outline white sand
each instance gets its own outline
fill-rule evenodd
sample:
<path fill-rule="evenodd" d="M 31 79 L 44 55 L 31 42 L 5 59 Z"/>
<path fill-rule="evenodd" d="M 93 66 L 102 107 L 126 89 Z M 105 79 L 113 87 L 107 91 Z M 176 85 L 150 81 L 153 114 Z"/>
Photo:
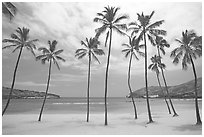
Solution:
<path fill-rule="evenodd" d="M 173 116 L 162 112 L 156 112 L 152 113 L 154 122 L 155 123 L 147 124 L 148 120 L 147 114 L 143 113 L 139 115 L 137 120 L 134 119 L 132 114 L 117 114 L 113 113 L 108 115 L 108 121 L 109 125 L 104 127 L 104 114 L 90 114 L 90 121 L 88 124 L 86 121 L 86 115 L 78 114 L 44 114 L 41 123 L 37 121 L 39 115 L 32 115 L 28 114 L 20 115 L 5 115 L 2 119 L 2 135 L 13 135 L 11 134 L 19 135 L 25 134 L 26 135 L 32 135 L 39 134 L 43 135 L 48 134 L 56 135 L 65 134 L 73 135 L 75 134 L 79 135 L 92 134 L 96 135 L 105 134 L 114 135 L 120 134 L 124 135 L 128 134 L 132 135 L 136 134 L 139 135 L 143 134 L 144 135 L 153 134 L 176 135 L 181 135 L 179 134 L 188 135 L 202 135 L 202 126 L 195 125 L 196 119 L 194 110 L 185 110 L 187 111 L 178 112 L 180 116 L 176 117 L 171 117 Z"/>

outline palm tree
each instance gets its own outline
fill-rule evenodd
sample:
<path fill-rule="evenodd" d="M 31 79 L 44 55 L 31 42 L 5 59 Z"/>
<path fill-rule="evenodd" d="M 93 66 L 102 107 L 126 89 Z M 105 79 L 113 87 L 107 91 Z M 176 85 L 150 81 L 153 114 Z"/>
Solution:
<path fill-rule="evenodd" d="M 156 36 L 155 43 L 157 47 L 158 56 L 160 57 L 160 60 L 159 60 L 162 65 L 163 63 L 161 61 L 160 49 L 162 51 L 163 55 L 165 55 L 165 51 L 164 49 L 165 47 L 169 48 L 170 46 L 165 39 L 161 38 L 163 37 Z M 165 78 L 163 69 L 164 68 L 160 67 L 162 74 L 162 75 L 164 82 L 168 98 L 169 98 L 169 101 L 172 109 L 174 113 L 173 117 L 174 116 L 178 116 L 178 114 L 177 114 L 172 102 L 171 98 L 169 94 L 167 83 Z"/>
<path fill-rule="evenodd" d="M 64 59 L 58 55 L 64 51 L 62 49 L 58 50 L 56 50 L 57 41 L 55 40 L 51 41 L 53 42 L 49 41 L 48 40 L 49 49 L 45 47 L 41 47 L 37 49 L 40 51 L 42 51 L 42 55 L 37 56 L 36 58 L 37 62 L 39 60 L 41 60 L 42 64 L 45 64 L 47 60 L 49 64 L 48 77 L 46 91 L 43 102 L 40 113 L 38 121 L 41 121 L 41 118 L 42 114 L 46 99 L 49 87 L 51 73 L 52 61 L 55 65 L 56 64 L 57 67 L 60 71 L 60 68 L 57 61 L 58 60 L 65 62 L 65 59 Z"/>
<path fill-rule="evenodd" d="M 13 90 L 15 84 L 15 80 L 18 66 L 23 49 L 24 48 L 25 48 L 30 51 L 31 51 L 31 52 L 35 57 L 35 54 L 33 50 L 34 49 L 36 49 L 36 45 L 33 43 L 39 40 L 36 39 L 32 40 L 29 39 L 29 29 L 23 27 L 22 29 L 18 27 L 18 29 L 16 29 L 16 33 L 11 34 L 11 39 L 3 39 L 2 43 L 10 43 L 6 46 L 2 48 L 5 49 L 9 48 L 14 47 L 13 53 L 17 50 L 19 49 L 20 50 L 19 53 L 15 67 L 13 77 L 12 83 L 10 91 L 8 100 L 7 101 L 6 105 L 2 113 L 2 117 L 3 116 L 9 105 L 11 98 Z"/>
<path fill-rule="evenodd" d="M 94 18 L 94 22 L 98 22 L 102 23 L 102 26 L 100 28 L 96 29 L 96 38 L 97 38 L 103 33 L 107 31 L 105 30 L 108 30 L 106 34 L 105 47 L 108 40 L 109 38 L 109 46 L 108 53 L 106 70 L 105 83 L 105 125 L 108 125 L 107 118 L 107 101 L 108 83 L 108 75 L 109 65 L 111 49 L 112 35 L 112 31 L 114 30 L 120 34 L 124 34 L 121 30 L 127 29 L 126 28 L 126 24 L 119 23 L 123 20 L 128 18 L 128 16 L 126 15 L 121 15 L 117 16 L 117 12 L 119 9 L 120 8 L 110 7 L 109 6 L 104 8 L 106 9 L 101 13 L 97 13 L 97 17 Z"/>
<path fill-rule="evenodd" d="M 91 62 L 92 58 L 95 59 L 100 65 L 100 63 L 97 57 L 95 56 L 98 55 L 103 55 L 105 54 L 103 50 L 98 48 L 98 45 L 100 45 L 100 41 L 99 43 L 98 39 L 94 38 L 89 38 L 91 39 L 86 38 L 86 41 L 81 41 L 81 45 L 82 45 L 86 48 L 77 49 L 76 52 L 75 57 L 77 57 L 79 59 L 83 58 L 84 56 L 88 55 L 88 59 L 89 63 L 88 68 L 88 78 L 87 95 L 87 123 L 89 120 L 89 101 L 90 85 L 90 78 Z"/>
<path fill-rule="evenodd" d="M 180 39 L 176 39 L 180 46 L 176 48 L 172 51 L 170 56 L 173 57 L 174 57 L 173 63 L 176 64 L 178 64 L 181 59 L 182 61 L 182 69 L 185 70 L 187 69 L 188 65 L 189 64 L 193 65 L 192 66 L 195 79 L 195 86 L 194 84 L 195 92 L 195 100 L 196 116 L 197 120 L 196 124 L 200 125 L 202 122 L 200 117 L 197 96 L 197 76 L 193 59 L 198 59 L 196 58 L 202 56 L 202 36 L 197 36 L 197 35 L 193 30 L 189 31 L 187 30 L 184 32 L 182 32 L 182 38 Z"/>
<path fill-rule="evenodd" d="M 146 96 L 147 106 L 149 119 L 149 123 L 153 122 L 151 114 L 150 106 L 149 101 L 148 89 L 147 68 L 147 49 L 146 38 L 147 36 L 152 45 L 154 45 L 154 37 L 158 35 L 166 35 L 166 31 L 165 30 L 157 29 L 164 21 L 164 20 L 157 21 L 151 24 L 150 24 L 151 22 L 150 21 L 154 13 L 154 11 L 149 15 L 144 15 L 143 13 L 140 15 L 141 14 L 137 14 L 138 18 L 138 23 L 136 22 L 132 22 L 128 25 L 133 26 L 129 29 L 133 29 L 132 35 L 139 33 L 138 39 L 144 41 L 145 51 L 145 78 Z"/>
<path fill-rule="evenodd" d="M 164 93 L 163 89 L 162 89 L 159 77 L 159 72 L 160 74 L 159 68 L 164 69 L 166 68 L 166 65 L 160 62 L 161 58 L 160 56 L 153 55 L 155 56 L 151 57 L 152 64 L 149 65 L 148 69 L 153 70 L 151 71 L 155 71 L 157 78 L 159 86 L 163 94 L 165 102 L 167 106 L 169 114 L 171 114 L 171 111 L 168 103 L 166 99 L 166 95 Z"/>
<path fill-rule="evenodd" d="M 11 20 L 13 19 L 16 14 L 17 10 L 16 6 L 12 3 L 10 2 L 2 2 L 2 13 Z"/>
<path fill-rule="evenodd" d="M 139 45 L 138 40 L 137 41 L 136 36 L 131 36 L 133 37 L 128 36 L 129 40 L 129 44 L 123 44 L 121 45 L 127 47 L 121 51 L 125 53 L 125 57 L 127 58 L 130 54 L 129 66 L 128 71 L 128 78 L 127 80 L 130 93 L 132 101 L 135 114 L 135 119 L 137 119 L 137 112 L 135 103 L 134 99 L 132 95 L 132 90 L 130 82 L 131 69 L 132 59 L 133 55 L 135 58 L 135 59 L 139 60 L 139 57 L 138 59 L 137 54 L 142 55 L 140 56 L 144 56 L 144 53 L 139 51 L 139 49 L 141 45 Z"/>

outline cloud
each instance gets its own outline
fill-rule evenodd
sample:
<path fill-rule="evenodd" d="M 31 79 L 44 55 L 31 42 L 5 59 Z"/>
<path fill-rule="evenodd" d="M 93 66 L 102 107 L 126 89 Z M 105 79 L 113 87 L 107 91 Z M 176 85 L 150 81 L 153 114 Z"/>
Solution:
<path fill-rule="evenodd" d="M 80 82 L 85 80 L 86 76 L 83 74 L 79 75 L 69 74 L 52 74 L 52 81 L 55 82 Z"/>
<path fill-rule="evenodd" d="M 167 71 L 180 70 L 181 66 L 180 64 L 176 66 L 172 64 L 172 60 L 169 56 L 170 52 L 179 45 L 173 39 L 181 37 L 181 33 L 186 29 L 194 29 L 200 36 L 202 33 L 202 2 L 189 3 L 181 2 L 183 3 L 173 2 L 175 3 L 167 2 L 132 2 L 116 1 L 114 2 L 83 2 L 73 2 L 59 3 L 55 2 L 47 3 L 49 2 L 31 3 L 15 3 L 19 11 L 13 21 L 11 22 L 3 16 L 2 19 L 2 39 L 10 37 L 10 34 L 14 32 L 17 27 L 28 27 L 30 30 L 30 38 L 35 39 L 36 38 L 40 40 L 37 44 L 38 47 L 44 46 L 48 47 L 47 40 L 58 40 L 57 49 L 64 49 L 64 52 L 60 55 L 67 61 L 65 62 L 58 61 L 61 67 L 60 75 L 57 69 L 52 69 L 52 81 L 60 85 L 65 81 L 69 84 L 78 83 L 82 82 L 87 79 L 88 62 L 88 58 L 79 59 L 75 58 L 75 52 L 78 48 L 82 48 L 80 41 L 95 35 L 95 29 L 101 26 L 102 24 L 93 22 L 94 17 L 96 17 L 96 13 L 102 12 L 107 4 L 111 6 L 120 6 L 119 14 L 128 14 L 130 18 L 124 22 L 129 22 L 137 20 L 137 13 L 150 14 L 154 9 L 155 13 L 152 19 L 152 23 L 156 21 L 164 19 L 165 23 L 160 26 L 167 31 L 167 36 L 165 37 L 172 47 L 166 49 L 166 55 L 163 59 L 163 61 L 167 66 Z M 114 73 L 115 79 L 119 78 L 127 74 L 129 58 L 125 58 L 121 51 L 124 48 L 120 45 L 123 43 L 128 43 L 127 37 L 122 36 L 113 31 L 110 65 L 110 73 Z M 41 63 L 35 64 L 30 63 L 30 65 L 26 70 L 27 77 L 23 75 L 26 72 L 22 72 L 21 78 L 22 78 L 18 85 L 25 86 L 34 86 L 34 88 L 45 86 L 45 84 L 37 83 L 34 82 L 46 72 L 47 75 L 47 66 L 42 67 Z M 106 34 L 102 34 L 100 38 L 101 43 L 100 47 L 105 51 L 106 55 L 98 57 L 101 63 L 101 65 L 94 61 L 91 65 L 91 73 L 99 79 L 104 77 L 106 67 L 108 47 L 104 47 L 105 38 Z M 132 63 L 132 67 L 131 71 L 132 75 L 144 75 L 144 58 L 140 58 L 139 62 L 135 60 Z M 11 64 L 16 62 L 17 53 L 14 54 L 15 58 L 10 56 L 10 50 L 4 50 L 2 53 L 2 62 L 8 62 L 3 64 L 3 68 L 11 68 Z M 148 66 L 150 63 L 150 57 L 157 53 L 156 48 L 152 46 L 149 42 L 147 42 L 148 52 Z M 28 52 L 23 52 L 22 57 L 26 63 L 33 59 L 31 54 Z M 8 69 L 4 69 L 3 72 L 4 77 L 12 77 Z M 196 66 L 202 66 L 202 57 L 195 62 Z M 25 69 L 24 61 L 20 66 Z M 25 81 L 27 78 L 31 78 L 31 81 Z M 35 75 L 35 78 L 28 75 L 30 74 Z M 42 54 L 37 51 L 36 50 L 37 55 Z M 35 73 L 38 69 L 40 73 Z M 7 79 L 3 82 L 6 83 Z M 53 88 L 58 88 L 58 86 Z"/>

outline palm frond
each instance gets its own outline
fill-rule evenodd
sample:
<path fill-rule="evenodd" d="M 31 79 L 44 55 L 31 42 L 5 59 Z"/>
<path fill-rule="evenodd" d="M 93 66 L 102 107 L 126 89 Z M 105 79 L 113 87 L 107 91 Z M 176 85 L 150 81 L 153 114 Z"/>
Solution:
<path fill-rule="evenodd" d="M 82 57 L 86 56 L 86 53 L 82 53 L 80 54 L 76 54 L 75 57 L 77 57 L 79 59 L 84 58 Z"/>
<path fill-rule="evenodd" d="M 102 16 L 100 17 L 105 18 L 105 15 L 101 13 L 97 13 L 97 16 Z"/>
<path fill-rule="evenodd" d="M 183 43 L 180 39 L 176 39 L 174 40 L 181 44 L 183 44 Z"/>
<path fill-rule="evenodd" d="M 122 20 L 124 19 L 128 19 L 130 17 L 127 15 L 122 15 L 118 17 L 118 19 L 117 17 L 113 23 L 118 23 Z"/>
<path fill-rule="evenodd" d="M 8 45 L 3 47 L 2 49 L 5 49 L 18 46 L 19 45 L 13 44 L 15 45 Z"/>
<path fill-rule="evenodd" d="M 161 20 L 159 21 L 158 21 L 148 26 L 147 29 L 152 29 L 158 27 L 165 22 L 163 21 L 165 20 Z"/>
<path fill-rule="evenodd" d="M 63 49 L 59 49 L 61 50 L 54 51 L 53 54 L 58 55 L 64 51 Z"/>
<path fill-rule="evenodd" d="M 141 52 L 142 51 L 137 50 L 137 52 L 140 56 L 145 57 L 145 53 Z"/>
<path fill-rule="evenodd" d="M 115 32 L 117 32 L 121 35 L 126 35 L 126 33 L 122 31 L 118 28 L 115 26 L 113 26 L 113 29 L 117 31 Z"/>
<path fill-rule="evenodd" d="M 46 58 L 47 56 L 43 54 L 44 55 L 39 55 L 36 57 L 36 61 Z"/>
<path fill-rule="evenodd" d="M 170 57 L 175 57 L 177 52 L 180 51 L 180 48 L 176 48 L 171 52 Z"/>
<path fill-rule="evenodd" d="M 50 51 L 53 52 L 55 51 L 57 43 L 59 43 L 55 40 L 51 41 L 53 42 L 48 41 L 50 47 Z"/>
<path fill-rule="evenodd" d="M 182 68 L 183 70 L 187 70 L 188 67 L 187 64 L 188 63 L 190 59 L 188 55 L 189 54 L 184 54 L 184 56 L 182 60 Z"/>
<path fill-rule="evenodd" d="M 152 68 L 154 64 L 150 64 L 148 67 L 148 69 L 152 70 Z"/>
<path fill-rule="evenodd" d="M 66 60 L 59 56 L 56 56 L 57 59 L 62 61 L 65 62 Z"/>
<path fill-rule="evenodd" d="M 153 15 L 154 15 L 155 11 L 152 11 L 152 12 L 149 17 L 150 20 Z"/>
<path fill-rule="evenodd" d="M 44 64 L 45 64 L 46 61 L 50 62 L 48 61 L 51 60 L 47 58 L 43 58 L 42 60 L 41 58 L 41 63 Z"/>
<path fill-rule="evenodd" d="M 132 47 L 128 44 L 124 43 L 121 45 L 124 46 L 130 49 Z"/>
<path fill-rule="evenodd" d="M 17 9 L 14 4 L 13 4 L 10 2 L 2 2 L 2 13 L 8 17 L 9 17 L 10 20 L 16 15 Z"/>
<path fill-rule="evenodd" d="M 39 47 L 41 48 L 38 48 L 38 50 L 43 52 L 45 54 L 46 53 L 50 53 L 50 52 L 47 48 L 43 47 Z"/>
<path fill-rule="evenodd" d="M 154 29 L 151 29 L 150 32 L 151 33 L 155 35 L 155 36 L 160 35 L 166 36 L 165 35 L 168 33 L 164 30 Z"/>
<path fill-rule="evenodd" d="M 127 25 L 125 24 L 115 24 L 115 25 L 118 29 L 127 31 Z"/>
<path fill-rule="evenodd" d="M 17 39 L 15 40 L 21 41 L 21 40 L 18 35 L 17 35 L 14 33 L 12 33 L 11 36 L 12 39 Z"/>
<path fill-rule="evenodd" d="M 126 52 L 132 50 L 130 49 L 123 49 L 122 52 Z"/>
<path fill-rule="evenodd" d="M 20 46 L 18 46 L 11 52 L 13 53 L 17 50 L 21 48 L 23 46 L 18 45 Z"/>
<path fill-rule="evenodd" d="M 82 49 L 84 48 L 80 49 L 77 49 L 75 52 L 76 54 L 82 52 L 87 52 L 87 49 Z"/>
<path fill-rule="evenodd" d="M 162 69 L 165 69 L 166 67 L 167 66 L 163 63 L 159 63 L 159 67 Z"/>
<path fill-rule="evenodd" d="M 103 26 L 95 30 L 96 34 L 95 37 L 97 38 L 104 32 L 105 32 L 108 27 L 107 25 L 103 25 Z"/>
<path fill-rule="evenodd" d="M 138 25 L 137 22 L 131 22 L 127 25 L 130 26 L 137 26 Z"/>
<path fill-rule="evenodd" d="M 149 34 L 147 35 L 150 42 L 154 47 L 156 45 L 153 38 L 152 39 L 152 35 L 151 37 Z"/>
<path fill-rule="evenodd" d="M 4 38 L 2 42 L 5 43 L 9 42 L 10 43 L 20 44 L 22 43 L 17 40 L 5 39 Z"/>
<path fill-rule="evenodd" d="M 95 54 L 100 55 L 105 55 L 104 51 L 101 49 L 94 48 L 93 50 Z"/>
<path fill-rule="evenodd" d="M 165 52 L 164 48 L 160 48 L 162 47 L 159 48 L 163 55 L 165 55 L 166 52 Z"/>
<path fill-rule="evenodd" d="M 140 60 L 139 59 L 135 53 L 134 52 L 130 53 L 133 54 L 136 60 Z"/>
<path fill-rule="evenodd" d="M 175 56 L 173 62 L 174 64 L 178 64 L 179 62 L 180 57 L 183 55 L 183 51 L 181 51 L 176 55 Z"/>
<path fill-rule="evenodd" d="M 30 46 L 26 46 L 28 50 L 30 50 L 34 57 L 36 56 L 34 51 L 32 47 Z"/>
<path fill-rule="evenodd" d="M 100 64 L 100 62 L 93 52 L 91 52 L 93 58 Z"/>
<path fill-rule="evenodd" d="M 54 57 L 53 60 L 53 61 L 56 66 L 57 66 L 58 70 L 60 70 L 59 64 L 58 63 Z"/>
<path fill-rule="evenodd" d="M 102 19 L 98 17 L 95 17 L 93 21 L 95 22 L 99 22 L 103 24 L 108 22 L 103 18 Z"/>
<path fill-rule="evenodd" d="M 126 59 L 128 57 L 131 52 L 132 51 L 127 51 L 125 55 Z"/>

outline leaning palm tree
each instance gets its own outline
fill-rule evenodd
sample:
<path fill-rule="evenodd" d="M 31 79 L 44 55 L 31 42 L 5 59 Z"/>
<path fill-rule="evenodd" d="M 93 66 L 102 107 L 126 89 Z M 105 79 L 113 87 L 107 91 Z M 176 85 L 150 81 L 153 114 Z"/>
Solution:
<path fill-rule="evenodd" d="M 196 124 L 202 124 L 201 118 L 200 117 L 197 96 L 197 76 L 195 67 L 193 59 L 197 59 L 197 57 L 201 57 L 202 55 L 202 36 L 197 36 L 195 32 L 193 30 L 189 31 L 187 30 L 184 32 L 182 32 L 182 38 L 180 39 L 176 39 L 180 46 L 176 48 L 172 51 L 170 56 L 173 57 L 174 57 L 173 63 L 176 64 L 178 64 L 181 59 L 182 61 L 182 69 L 185 70 L 187 69 L 188 65 L 189 64 L 193 65 L 192 66 L 195 79 L 195 86 L 194 84 L 195 92 L 195 100 L 196 116 L 197 120 Z"/>
<path fill-rule="evenodd" d="M 51 73 L 52 63 L 53 61 L 54 65 L 55 63 L 57 67 L 60 71 L 60 68 L 57 61 L 58 60 L 65 62 L 65 59 L 64 59 L 58 55 L 64 51 L 62 49 L 58 50 L 56 50 L 57 41 L 55 40 L 51 41 L 53 42 L 49 41 L 48 40 L 49 49 L 45 47 L 41 47 L 37 49 L 40 51 L 42 51 L 42 55 L 37 56 L 36 58 L 37 62 L 39 60 L 41 60 L 42 64 L 45 64 L 46 62 L 46 60 L 49 64 L 48 77 L 46 90 L 43 102 L 40 113 L 38 121 L 41 121 L 41 118 L 42 114 L 46 99 L 49 87 Z"/>
<path fill-rule="evenodd" d="M 14 71 L 12 83 L 8 99 L 5 107 L 2 113 L 2 117 L 3 116 L 9 105 L 11 98 L 13 90 L 15 84 L 15 80 L 18 66 L 22 53 L 24 47 L 25 48 L 31 51 L 31 53 L 35 56 L 34 50 L 32 49 L 36 49 L 36 45 L 33 43 L 39 40 L 36 39 L 32 40 L 29 39 L 29 29 L 23 27 L 22 29 L 18 27 L 18 29 L 16 29 L 16 33 L 11 34 L 11 39 L 3 39 L 3 43 L 10 43 L 6 46 L 2 48 L 5 49 L 9 48 L 14 47 L 13 53 L 17 50 L 19 50 L 19 54 L 17 60 Z"/>
<path fill-rule="evenodd" d="M 136 22 L 132 22 L 128 25 L 132 26 L 130 28 L 130 30 L 133 30 L 132 35 L 139 33 L 138 39 L 144 41 L 145 53 L 145 79 L 146 95 L 147 107 L 148 111 L 149 123 L 153 122 L 151 114 L 150 106 L 149 101 L 148 88 L 147 69 L 147 49 L 146 38 L 147 36 L 152 45 L 154 45 L 154 40 L 155 36 L 160 35 L 166 35 L 166 31 L 165 30 L 157 29 L 164 21 L 164 20 L 157 21 L 151 24 L 151 22 L 150 21 L 154 13 L 154 11 L 149 15 L 144 15 L 143 12 L 140 16 L 140 14 L 137 14 L 138 18 L 138 23 Z"/>
<path fill-rule="evenodd" d="M 16 6 L 12 3 L 10 2 L 2 2 L 2 13 L 11 20 L 13 19 L 16 14 L 17 10 Z"/>
<path fill-rule="evenodd" d="M 155 56 L 151 57 L 152 64 L 149 65 L 148 69 L 149 69 L 155 72 L 156 74 L 157 80 L 160 88 L 163 94 L 165 102 L 167 106 L 169 114 L 171 114 L 171 112 L 167 99 L 166 101 L 166 96 L 163 90 L 160 82 L 159 75 L 160 73 L 159 68 L 164 69 L 166 68 L 166 65 L 160 62 L 161 58 L 160 56 L 154 55 Z"/>
<path fill-rule="evenodd" d="M 133 97 L 132 90 L 130 82 L 131 68 L 133 55 L 135 58 L 135 59 L 139 60 L 138 56 L 136 55 L 138 54 L 142 56 L 144 56 L 144 53 L 140 51 L 139 52 L 139 48 L 142 46 L 140 44 L 139 46 L 138 39 L 136 39 L 136 36 L 133 36 L 131 37 L 127 35 L 129 39 L 129 43 L 127 43 L 121 45 L 127 47 L 121 51 L 124 53 L 125 53 L 125 57 L 127 58 L 130 54 L 130 57 L 128 71 L 128 76 L 127 83 L 128 81 L 128 86 L 130 93 L 133 105 L 135 115 L 135 119 L 137 119 L 137 112 L 135 102 Z"/>
<path fill-rule="evenodd" d="M 98 45 L 100 45 L 100 41 L 99 43 L 98 39 L 94 38 L 89 38 L 91 39 L 86 38 L 86 41 L 81 41 L 81 45 L 85 46 L 84 47 L 84 48 L 77 49 L 76 51 L 75 58 L 76 56 L 79 60 L 80 59 L 86 56 L 87 54 L 88 58 L 88 63 L 89 61 L 88 70 L 88 78 L 87 95 L 87 123 L 89 120 L 89 101 L 90 85 L 90 76 L 91 64 L 92 58 L 95 59 L 100 65 L 100 62 L 96 56 L 97 55 L 103 55 L 105 54 L 103 50 L 98 48 Z"/>
<path fill-rule="evenodd" d="M 121 15 L 117 16 L 117 12 L 119 9 L 120 8 L 110 7 L 109 6 L 104 8 L 106 9 L 101 13 L 97 13 L 97 17 L 94 18 L 94 22 L 98 22 L 102 23 L 102 26 L 100 28 L 96 29 L 96 38 L 97 38 L 103 33 L 107 31 L 105 30 L 108 30 L 106 34 L 105 47 L 108 40 L 109 38 L 109 46 L 108 53 L 106 70 L 105 81 L 105 125 L 107 125 L 108 124 L 107 119 L 107 102 L 108 84 L 108 75 L 109 65 L 111 49 L 112 35 L 112 31 L 114 30 L 120 34 L 124 34 L 121 30 L 127 29 L 126 28 L 126 24 L 119 23 L 123 20 L 128 18 L 128 16 L 126 15 Z"/>
<path fill-rule="evenodd" d="M 160 51 L 162 51 L 162 54 L 165 55 L 165 51 L 164 49 L 165 47 L 169 48 L 170 46 L 166 40 L 161 37 L 157 36 L 156 37 L 155 42 L 157 49 L 158 55 L 160 58 L 160 64 L 163 64 L 161 61 L 162 58 L 161 57 Z M 162 74 L 163 79 L 165 86 L 168 98 L 172 109 L 174 113 L 173 117 L 174 116 L 178 116 L 178 114 L 177 114 L 172 102 L 171 98 L 169 94 L 167 83 L 165 78 L 163 69 L 164 68 L 160 67 Z"/>

